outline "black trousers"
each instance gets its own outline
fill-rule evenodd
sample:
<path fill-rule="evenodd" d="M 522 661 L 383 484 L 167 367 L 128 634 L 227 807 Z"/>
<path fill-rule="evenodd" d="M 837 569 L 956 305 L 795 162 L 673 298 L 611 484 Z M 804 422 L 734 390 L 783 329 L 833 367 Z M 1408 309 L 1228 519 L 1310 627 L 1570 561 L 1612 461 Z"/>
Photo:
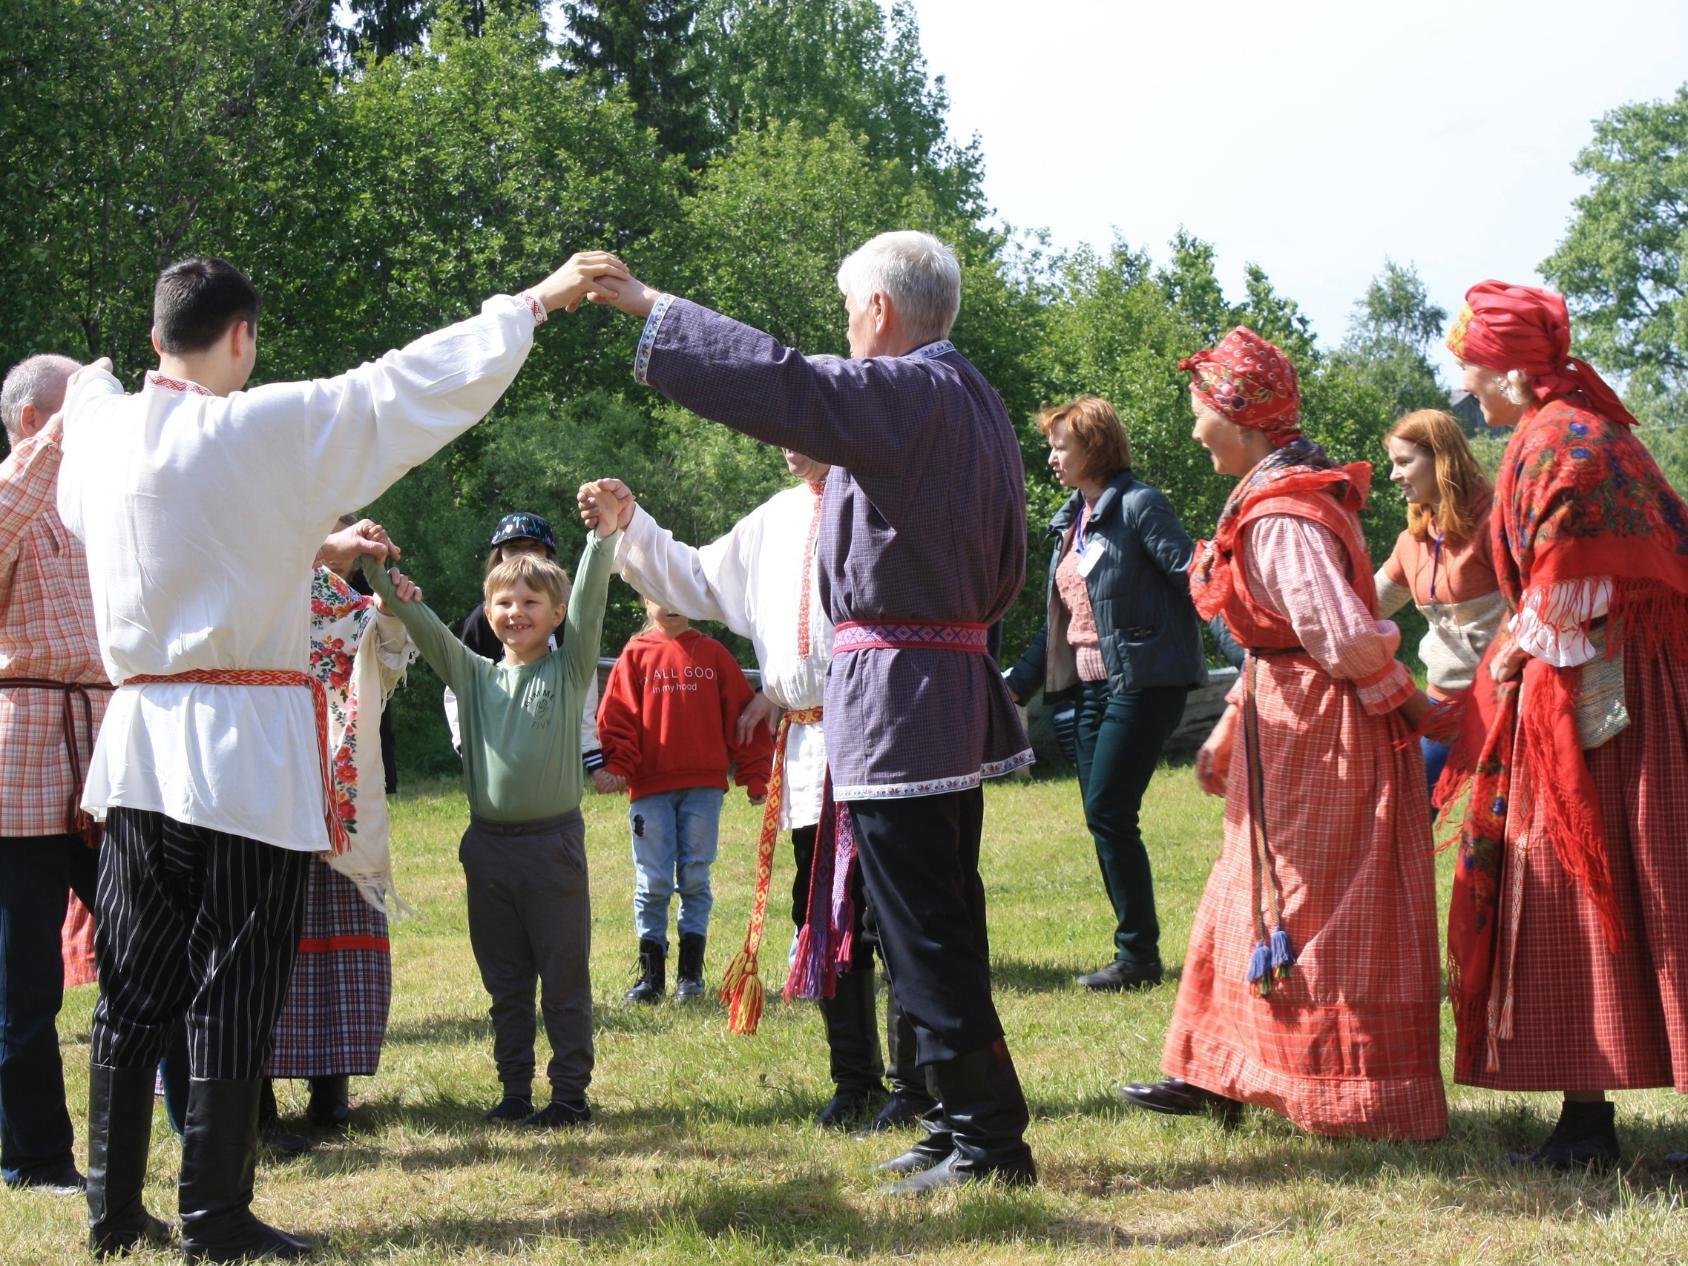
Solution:
<path fill-rule="evenodd" d="M 1004 1034 L 991 997 L 985 898 L 978 865 L 983 816 L 983 791 L 976 789 L 925 797 L 850 802 L 860 866 L 897 1003 L 914 1027 L 917 1064 L 923 1066 L 952 1060 L 989 1046 Z"/>
<path fill-rule="evenodd" d="M 553 819 L 523 823 L 497 823 L 473 818 L 460 843 L 459 858 L 465 870 L 470 943 L 490 1004 L 496 1071 L 506 1092 L 530 1097 L 535 1073 L 535 987 L 552 1053 L 547 1072 L 553 1097 L 565 1103 L 584 1099 L 595 1064 L 590 972 L 590 905 L 583 816 L 576 808 Z"/>
<path fill-rule="evenodd" d="M 71 890 L 87 905 L 94 897 L 95 855 L 79 835 L 63 834 L 33 837 L 0 837 L 0 1172 L 10 1184 L 67 1164 L 72 1160 L 73 1130 L 67 1109 L 56 1021 L 63 1000 L 63 968 L 60 935 Z"/>
<path fill-rule="evenodd" d="M 95 1063 L 119 1068 L 154 1067 L 165 1051 L 174 1026 L 187 1017 L 189 1071 L 194 1079 L 251 1080 L 261 1075 L 292 972 L 303 921 L 306 882 L 313 855 L 175 821 L 157 812 L 117 807 L 110 811 L 99 859 L 95 946 L 102 991 L 93 1015 L 90 1056 Z"/>

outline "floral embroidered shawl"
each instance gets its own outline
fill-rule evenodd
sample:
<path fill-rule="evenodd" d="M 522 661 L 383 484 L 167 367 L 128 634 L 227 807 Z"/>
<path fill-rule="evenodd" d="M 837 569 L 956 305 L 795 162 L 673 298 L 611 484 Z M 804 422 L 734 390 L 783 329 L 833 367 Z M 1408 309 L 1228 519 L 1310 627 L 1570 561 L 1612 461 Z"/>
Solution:
<path fill-rule="evenodd" d="M 330 748 L 336 811 L 351 843 L 345 853 L 323 856 L 326 863 L 355 883 L 364 899 L 381 911 L 394 914 L 404 908 L 395 891 L 389 849 L 390 826 L 384 794 L 384 773 L 377 727 L 383 706 L 417 652 L 397 621 L 379 618 L 372 598 L 359 594 L 328 568 L 318 568 L 311 588 L 310 671 L 325 684 L 328 699 Z"/>

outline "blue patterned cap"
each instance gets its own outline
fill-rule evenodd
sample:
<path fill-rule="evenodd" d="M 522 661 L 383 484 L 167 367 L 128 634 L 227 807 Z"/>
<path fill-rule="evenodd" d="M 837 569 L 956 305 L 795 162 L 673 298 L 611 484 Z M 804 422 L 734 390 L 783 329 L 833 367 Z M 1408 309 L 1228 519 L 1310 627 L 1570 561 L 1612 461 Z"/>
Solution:
<path fill-rule="evenodd" d="M 512 540 L 524 539 L 538 541 L 548 550 L 554 552 L 556 547 L 553 531 L 549 521 L 540 515 L 524 512 L 508 514 L 500 520 L 489 543 L 495 547 Z"/>

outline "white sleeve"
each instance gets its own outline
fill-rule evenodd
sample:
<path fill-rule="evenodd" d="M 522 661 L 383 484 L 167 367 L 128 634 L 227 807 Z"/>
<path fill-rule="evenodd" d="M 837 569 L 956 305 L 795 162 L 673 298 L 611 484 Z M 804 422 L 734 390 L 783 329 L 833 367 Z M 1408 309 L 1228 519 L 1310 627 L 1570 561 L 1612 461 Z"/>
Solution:
<path fill-rule="evenodd" d="M 1589 636 L 1589 623 L 1606 615 L 1612 592 L 1612 578 L 1603 576 L 1529 588 L 1509 626 L 1515 642 L 1531 655 L 1562 668 L 1578 666 L 1594 659 L 1601 653 Z"/>
<path fill-rule="evenodd" d="M 532 346 L 535 316 L 525 301 L 508 294 L 487 299 L 479 315 L 439 330 L 337 377 L 263 386 L 231 397 L 234 424 L 273 437 L 293 436 L 300 469 L 310 473 L 308 519 L 324 521 L 367 503 L 480 419 L 492 408 L 523 364 Z"/>
<path fill-rule="evenodd" d="M 124 393 L 120 383 L 108 371 L 85 368 L 74 375 L 62 407 L 63 421 L 62 454 L 56 494 L 57 512 L 67 530 L 80 541 L 85 539 L 82 508 L 82 442 L 88 431 L 88 424 L 84 422 L 86 414 L 112 398 L 122 398 Z"/>
<path fill-rule="evenodd" d="M 453 690 L 448 685 L 443 691 L 443 707 L 454 751 L 461 752 L 461 741 L 457 700 Z"/>
<path fill-rule="evenodd" d="M 678 542 L 671 532 L 661 527 L 638 505 L 616 551 L 616 568 L 627 582 L 644 595 L 692 618 L 718 621 L 743 636 L 752 637 L 747 558 L 750 552 L 743 548 L 746 536 L 759 528 L 759 517 L 753 514 L 739 521 L 722 537 L 699 549 Z"/>

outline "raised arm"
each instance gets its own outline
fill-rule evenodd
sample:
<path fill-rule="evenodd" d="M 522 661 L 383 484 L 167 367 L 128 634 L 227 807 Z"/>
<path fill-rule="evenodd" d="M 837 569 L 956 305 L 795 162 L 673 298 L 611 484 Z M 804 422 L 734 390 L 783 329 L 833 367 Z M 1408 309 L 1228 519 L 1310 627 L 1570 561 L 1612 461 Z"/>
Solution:
<path fill-rule="evenodd" d="M 387 571 L 372 556 L 366 555 L 359 561 L 363 573 L 376 597 L 401 622 L 424 659 L 450 688 L 461 694 L 479 658 L 459 641 L 434 612 L 420 601 L 406 602 L 399 599 Z"/>
<path fill-rule="evenodd" d="M 635 508 L 616 552 L 616 567 L 627 582 L 644 595 L 693 619 L 714 620 L 749 638 L 752 634 L 749 595 L 749 538 L 759 526 L 759 520 L 741 520 L 722 537 L 699 549 L 680 542 L 640 507 Z"/>
<path fill-rule="evenodd" d="M 761 331 L 690 301 L 652 291 L 637 280 L 638 298 L 613 300 L 622 311 L 646 316 L 635 362 L 635 377 L 694 412 L 763 441 L 798 450 L 822 462 L 846 467 L 858 475 L 891 474 L 903 468 L 909 451 L 928 443 L 927 428 L 943 424 L 930 368 L 911 358 L 811 359 Z"/>
<path fill-rule="evenodd" d="M 579 560 L 567 613 L 563 648 L 570 685 L 582 695 L 595 679 L 602 634 L 609 581 L 612 575 L 617 542 L 612 528 L 611 536 L 602 536 L 595 531 L 588 539 Z"/>

